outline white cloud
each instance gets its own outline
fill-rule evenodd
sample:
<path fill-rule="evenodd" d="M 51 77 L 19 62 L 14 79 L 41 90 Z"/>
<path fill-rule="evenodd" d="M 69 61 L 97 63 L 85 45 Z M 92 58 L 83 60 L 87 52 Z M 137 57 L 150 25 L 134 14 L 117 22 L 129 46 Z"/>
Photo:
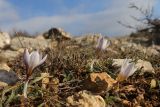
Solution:
<path fill-rule="evenodd" d="M 17 21 L 19 18 L 18 14 L 12 5 L 6 0 L 0 0 L 0 14 L 1 12 L 0 17 L 0 21 L 1 25 L 4 24 L 11 23 L 9 22 Z"/>
<path fill-rule="evenodd" d="M 39 16 L 25 20 L 19 20 L 21 21 L 14 23 L 16 24 L 11 24 L 7 26 L 4 27 L 5 30 L 10 30 L 13 28 L 20 29 L 24 30 L 23 29 L 32 33 L 37 32 L 43 32 L 47 30 L 52 27 L 61 27 L 65 29 L 67 31 L 73 34 L 89 33 L 89 32 L 93 33 L 96 32 L 108 35 L 108 36 L 113 35 L 122 35 L 130 33 L 130 32 L 134 30 L 128 29 L 126 28 L 117 23 L 117 21 L 121 21 L 125 23 L 127 23 L 131 25 L 135 25 L 138 24 L 130 16 L 130 15 L 134 16 L 141 17 L 141 14 L 137 13 L 139 12 L 128 8 L 129 7 L 129 0 L 112 0 L 112 4 L 104 10 L 96 13 L 79 14 L 74 11 L 73 14 L 68 14 L 56 16 Z M 144 7 L 148 6 L 148 4 L 154 5 L 155 4 L 154 0 L 131 0 L 130 2 L 135 2 L 137 6 Z M 152 3 L 146 3 L 147 1 Z"/>

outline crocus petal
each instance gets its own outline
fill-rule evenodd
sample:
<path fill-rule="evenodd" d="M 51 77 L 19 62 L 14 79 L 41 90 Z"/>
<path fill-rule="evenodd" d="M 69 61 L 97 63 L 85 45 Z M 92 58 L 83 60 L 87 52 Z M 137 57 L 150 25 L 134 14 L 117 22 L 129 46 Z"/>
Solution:
<path fill-rule="evenodd" d="M 108 47 L 110 44 L 110 42 L 102 36 L 100 37 L 99 37 L 96 47 L 96 48 L 101 50 L 105 50 L 107 46 Z"/>
<path fill-rule="evenodd" d="M 106 42 L 106 46 L 107 48 L 110 44 L 110 41 L 108 40 L 106 40 L 107 44 Z"/>
<path fill-rule="evenodd" d="M 39 61 L 39 55 L 38 51 L 33 51 L 31 54 L 30 59 L 29 68 L 33 70 L 37 65 L 38 67 Z"/>
<path fill-rule="evenodd" d="M 133 64 L 129 64 L 126 68 L 124 72 L 123 71 L 123 75 L 127 78 L 126 79 L 134 73 L 132 70 L 132 68 L 135 66 Z"/>
<path fill-rule="evenodd" d="M 128 63 L 129 63 L 128 60 L 129 59 L 125 59 L 122 64 L 121 68 L 121 72 L 124 72 L 126 68 Z"/>
<path fill-rule="evenodd" d="M 123 62 L 121 69 L 121 71 L 125 71 L 131 60 L 129 59 L 125 59 Z"/>
<path fill-rule="evenodd" d="M 37 66 L 41 65 L 42 64 L 43 64 L 47 57 L 47 56 L 46 54 L 44 58 L 40 60 L 39 64 Z"/>
<path fill-rule="evenodd" d="M 131 70 L 128 75 L 129 76 L 133 75 L 133 73 L 137 70 L 137 66 L 136 68 L 134 62 L 131 69 Z"/>
<path fill-rule="evenodd" d="M 23 56 L 24 60 L 24 62 L 28 67 L 29 65 L 30 59 L 30 55 L 27 48 L 26 50 L 25 48 Z"/>
<path fill-rule="evenodd" d="M 122 62 L 124 63 L 122 64 L 120 73 L 118 75 L 117 80 L 120 81 L 126 80 L 129 76 L 133 75 L 133 73 L 138 69 L 135 67 L 135 63 L 131 62 L 133 63 L 130 63 L 130 59 L 126 59 Z"/>
<path fill-rule="evenodd" d="M 30 55 L 27 49 L 25 49 L 24 54 L 23 58 L 24 56 L 24 62 L 27 68 L 27 71 L 26 69 L 27 72 L 26 73 L 27 77 L 26 75 L 26 80 L 28 80 L 30 76 L 31 76 L 33 71 L 35 68 L 36 67 L 40 65 L 46 60 L 47 56 L 47 54 L 42 60 L 42 54 L 38 54 L 40 53 L 37 51 L 33 51 Z"/>
<path fill-rule="evenodd" d="M 124 67 L 128 65 L 130 61 L 129 59 L 125 59 L 123 63 L 123 67 Z"/>
<path fill-rule="evenodd" d="M 98 39 L 96 48 L 101 49 L 101 48 L 103 44 L 103 37 L 101 37 L 103 36 L 99 37 L 99 39 Z"/>
<path fill-rule="evenodd" d="M 39 61 L 42 60 L 42 53 L 40 53 L 39 56 Z"/>
<path fill-rule="evenodd" d="M 101 49 L 104 50 L 106 49 L 107 43 L 108 41 L 103 39 Z"/>

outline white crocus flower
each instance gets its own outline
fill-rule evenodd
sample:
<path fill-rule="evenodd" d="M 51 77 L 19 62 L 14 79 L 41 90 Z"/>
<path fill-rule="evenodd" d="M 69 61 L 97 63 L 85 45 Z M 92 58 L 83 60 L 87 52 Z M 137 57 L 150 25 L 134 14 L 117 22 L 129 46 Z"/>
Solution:
<path fill-rule="evenodd" d="M 44 63 L 45 59 L 46 61 L 47 55 L 45 55 L 45 56 L 42 60 L 42 56 L 41 53 L 40 55 L 38 51 L 34 51 L 29 54 L 28 49 L 25 49 L 24 52 L 24 57 L 23 55 L 24 59 L 24 62 L 26 66 L 27 69 L 26 74 L 26 80 L 24 84 L 24 88 L 23 92 L 24 98 L 27 98 L 27 89 L 29 81 L 29 77 L 31 76 L 33 71 L 35 68 L 43 63 Z"/>
<path fill-rule="evenodd" d="M 129 76 L 133 75 L 133 74 L 137 69 L 137 67 L 135 67 L 135 63 L 129 61 L 132 61 L 128 59 L 125 59 L 123 62 L 122 66 L 121 67 L 120 73 L 118 74 L 117 81 L 121 81 L 126 80 Z"/>
<path fill-rule="evenodd" d="M 98 42 L 96 46 L 96 49 L 101 50 L 101 51 L 106 49 L 110 44 L 110 41 L 106 39 L 102 36 L 100 38 L 99 36 Z"/>
<path fill-rule="evenodd" d="M 27 76 L 29 76 L 33 73 L 32 72 L 34 69 L 35 68 L 43 63 L 44 63 L 45 59 L 46 61 L 47 55 L 45 55 L 45 56 L 42 60 L 42 56 L 41 53 L 40 55 L 38 51 L 34 51 L 29 54 L 28 49 L 25 49 L 24 54 L 24 62 L 27 68 Z"/>

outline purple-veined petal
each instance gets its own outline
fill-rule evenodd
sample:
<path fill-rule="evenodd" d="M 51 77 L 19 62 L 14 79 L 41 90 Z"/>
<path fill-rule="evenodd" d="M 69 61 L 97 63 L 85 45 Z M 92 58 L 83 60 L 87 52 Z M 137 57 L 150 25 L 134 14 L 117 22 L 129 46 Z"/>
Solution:
<path fill-rule="evenodd" d="M 39 61 L 43 60 L 42 59 L 42 53 L 39 53 Z"/>
<path fill-rule="evenodd" d="M 100 37 L 99 37 L 96 47 L 96 48 L 101 50 L 105 50 L 107 46 L 108 47 L 110 44 L 110 42 L 102 36 Z"/>
<path fill-rule="evenodd" d="M 118 79 L 120 80 L 118 81 L 122 81 L 126 79 L 130 76 L 134 74 L 133 73 L 138 69 L 135 67 L 135 63 L 131 62 L 133 63 L 130 63 L 130 59 L 125 59 L 123 62 L 122 67 L 121 65 L 121 70 L 117 78 Z M 122 77 L 123 77 L 123 78 L 122 79 Z"/>
<path fill-rule="evenodd" d="M 107 43 L 108 41 L 104 39 L 103 38 L 101 49 L 104 50 L 106 49 Z"/>
<path fill-rule="evenodd" d="M 39 59 L 39 55 L 38 51 L 33 51 L 30 56 L 30 61 L 29 66 L 32 70 L 37 66 L 38 66 L 40 60 Z"/>
<path fill-rule="evenodd" d="M 47 57 L 47 55 L 44 55 L 46 56 L 42 59 L 40 61 L 38 65 L 38 66 L 44 63 Z"/>
<path fill-rule="evenodd" d="M 105 40 L 107 41 L 106 46 L 107 47 L 109 47 L 111 43 L 110 42 L 109 40 Z"/>
<path fill-rule="evenodd" d="M 30 59 L 30 55 L 27 48 L 26 50 L 25 48 L 23 56 L 25 65 L 28 67 L 29 65 Z"/>
<path fill-rule="evenodd" d="M 122 64 L 121 67 L 121 72 L 124 72 L 127 66 L 128 60 L 129 59 L 125 59 Z"/>
<path fill-rule="evenodd" d="M 127 66 L 130 62 L 130 60 L 129 59 L 125 59 L 123 65 L 123 66 Z"/>
<path fill-rule="evenodd" d="M 133 75 L 133 73 L 137 70 L 137 66 L 136 68 L 134 63 L 133 62 L 131 70 L 129 74 L 129 76 Z"/>
<path fill-rule="evenodd" d="M 128 65 L 129 65 L 130 59 L 125 59 L 123 62 L 121 69 L 121 71 L 125 71 Z"/>
<path fill-rule="evenodd" d="M 129 76 L 130 73 L 131 75 L 132 71 L 133 64 L 129 64 L 126 68 L 124 72 L 123 73 L 125 74 L 123 74 L 126 78 L 126 80 Z"/>
<path fill-rule="evenodd" d="M 101 40 L 101 44 L 100 48 L 101 50 L 105 50 L 106 48 L 106 46 L 107 42 L 103 36 Z"/>
<path fill-rule="evenodd" d="M 101 48 L 103 44 L 103 37 L 102 36 L 98 38 L 100 39 L 98 39 L 96 47 L 97 49 L 101 49 Z"/>
<path fill-rule="evenodd" d="M 130 76 L 134 74 L 133 73 L 137 70 L 135 68 L 135 64 L 133 63 L 129 63 L 125 70 L 124 70 L 122 74 L 126 79 Z"/>

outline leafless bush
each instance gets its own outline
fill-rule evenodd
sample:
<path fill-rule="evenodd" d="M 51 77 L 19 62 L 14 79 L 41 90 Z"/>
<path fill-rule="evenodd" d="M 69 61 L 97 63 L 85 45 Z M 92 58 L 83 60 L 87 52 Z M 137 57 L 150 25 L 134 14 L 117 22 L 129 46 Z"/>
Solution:
<path fill-rule="evenodd" d="M 26 37 L 30 37 L 34 36 L 30 34 L 26 31 L 22 31 L 20 30 L 18 31 L 13 31 L 15 32 L 11 35 L 14 37 L 20 37 L 18 36 Z"/>
<path fill-rule="evenodd" d="M 139 26 L 137 27 L 130 25 L 125 24 L 120 21 L 118 21 L 118 23 L 125 27 L 130 28 L 136 30 L 136 33 L 132 33 L 131 36 L 136 36 L 137 34 L 137 36 L 141 35 L 146 37 L 150 40 L 147 42 L 151 43 L 154 42 L 156 44 L 160 44 L 160 35 L 159 37 L 160 31 L 160 20 L 159 18 L 155 18 L 153 15 L 154 11 L 153 12 L 153 7 L 149 7 L 148 5 L 147 9 L 143 9 L 142 7 L 139 7 L 133 3 L 131 3 L 129 7 L 129 8 L 134 9 L 141 13 L 143 17 L 142 18 L 138 18 L 134 16 L 131 16 L 132 18 L 138 22 L 142 23 L 143 24 L 147 26 L 144 28 L 139 27 Z"/>

